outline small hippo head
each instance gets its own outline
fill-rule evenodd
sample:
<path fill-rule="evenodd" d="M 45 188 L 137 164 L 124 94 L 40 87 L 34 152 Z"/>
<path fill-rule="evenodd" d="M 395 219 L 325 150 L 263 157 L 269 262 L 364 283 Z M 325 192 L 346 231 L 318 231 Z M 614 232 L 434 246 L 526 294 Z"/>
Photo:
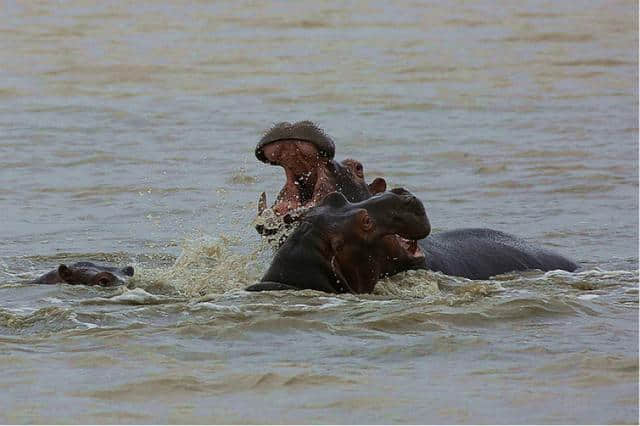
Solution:
<path fill-rule="evenodd" d="M 340 162 L 334 161 L 335 147 L 333 140 L 321 129 L 309 120 L 294 123 L 282 122 L 269 129 L 257 144 L 255 154 L 260 161 L 273 165 L 281 166 L 285 170 L 286 181 L 271 209 L 277 216 L 282 217 L 284 224 L 296 219 L 296 212 L 310 208 L 316 205 L 332 192 L 336 191 L 342 193 L 349 202 L 361 201 L 386 190 L 386 182 L 381 178 L 377 178 L 370 185 L 365 182 L 363 165 L 359 162 L 350 158 Z M 258 204 L 258 216 L 267 208 L 266 196 L 263 192 Z M 260 234 L 267 235 L 272 231 L 259 224 L 256 228 Z"/>
<path fill-rule="evenodd" d="M 75 285 L 79 284 L 88 285 L 93 285 L 105 287 L 111 287 L 125 284 L 128 279 L 134 275 L 134 268 L 131 266 L 120 268 L 110 266 L 98 265 L 91 262 L 78 262 L 67 266 L 66 264 L 62 264 L 56 269 L 42 276 L 34 282 L 44 284 L 65 283 Z"/>
<path fill-rule="evenodd" d="M 306 288 L 331 292 L 371 293 L 379 277 L 403 270 L 426 267 L 424 255 L 418 245 L 416 240 L 424 238 L 430 233 L 430 226 L 423 203 L 405 189 L 398 188 L 356 203 L 351 203 L 339 192 L 331 193 L 319 204 L 300 219 L 300 225 L 279 250 L 262 281 L 272 283 L 280 283 L 296 288 Z M 259 290 L 265 288 L 259 284 L 247 290 Z"/>

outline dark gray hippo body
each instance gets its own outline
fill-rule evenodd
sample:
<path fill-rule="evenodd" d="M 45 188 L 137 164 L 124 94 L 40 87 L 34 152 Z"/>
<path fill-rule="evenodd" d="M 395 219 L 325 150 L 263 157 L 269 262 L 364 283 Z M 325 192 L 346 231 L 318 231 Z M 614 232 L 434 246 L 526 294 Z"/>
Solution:
<path fill-rule="evenodd" d="M 134 275 L 134 268 L 131 266 L 121 268 L 104 265 L 98 265 L 91 262 L 77 262 L 69 266 L 62 264 L 55 269 L 41 276 L 32 282 L 35 284 L 54 284 L 63 283 L 75 285 L 94 285 L 106 287 L 121 285 L 125 284 L 127 279 Z"/>
<path fill-rule="evenodd" d="M 332 139 L 322 130 L 313 123 L 307 121 L 296 123 L 279 123 L 267 132 L 256 147 L 256 157 L 261 161 L 285 168 L 286 182 L 272 208 L 276 215 L 283 219 L 279 229 L 286 227 L 296 229 L 292 223 L 299 219 L 290 215 L 299 207 L 312 208 L 322 201 L 326 195 L 332 191 L 340 192 L 352 203 L 361 202 L 387 189 L 385 180 L 379 177 L 367 186 L 362 164 L 354 160 L 346 160 L 340 163 L 333 161 L 335 147 Z M 545 271 L 560 269 L 572 272 L 579 267 L 576 263 L 556 253 L 534 245 L 512 235 L 491 229 L 467 228 L 436 233 L 418 242 L 426 260 L 422 263 L 401 261 L 408 256 L 414 259 L 413 250 L 405 254 L 400 246 L 389 250 L 393 253 L 381 270 L 386 276 L 409 269 L 428 269 L 471 279 L 484 279 L 507 272 L 534 269 Z M 264 196 L 259 204 L 259 214 L 267 205 Z M 262 235 L 267 235 L 267 229 L 257 228 Z"/>
<path fill-rule="evenodd" d="M 576 263 L 557 253 L 534 245 L 512 235 L 499 231 L 483 228 L 464 228 L 432 234 L 419 242 L 425 256 L 426 268 L 435 271 L 450 275 L 463 277 L 471 279 L 486 279 L 493 276 L 513 271 L 521 271 L 535 269 L 544 271 L 557 270 L 574 271 L 579 267 Z"/>
<path fill-rule="evenodd" d="M 409 192 L 400 187 L 357 203 L 351 203 L 339 192 L 331 193 L 317 206 L 305 213 L 299 225 L 278 251 L 260 283 L 248 287 L 247 291 L 259 291 L 293 289 L 308 289 L 333 293 L 371 293 L 379 278 L 402 270 L 419 268 L 425 263 L 417 241 L 430 233 L 430 225 L 423 204 Z"/>

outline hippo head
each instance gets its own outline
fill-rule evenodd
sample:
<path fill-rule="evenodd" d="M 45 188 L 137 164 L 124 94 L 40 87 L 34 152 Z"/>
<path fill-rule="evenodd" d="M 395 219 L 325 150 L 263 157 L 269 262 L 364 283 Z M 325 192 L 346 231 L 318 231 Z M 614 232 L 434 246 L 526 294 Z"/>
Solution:
<path fill-rule="evenodd" d="M 278 251 L 269 269 L 260 283 L 246 289 L 252 291 L 283 288 L 310 289 L 332 292 L 370 293 L 380 277 L 400 270 L 426 267 L 424 255 L 416 242 L 430 234 L 430 225 L 423 204 L 408 191 L 400 188 L 368 198 L 364 201 L 352 203 L 340 192 L 332 192 L 315 207 L 309 210 L 301 217 L 299 226 Z"/>
<path fill-rule="evenodd" d="M 329 194 L 335 191 L 342 193 L 349 202 L 361 201 L 386 190 L 386 182 L 381 178 L 376 179 L 369 185 L 365 182 L 363 165 L 354 159 L 347 159 L 339 163 L 334 161 L 335 147 L 333 140 L 321 129 L 308 120 L 294 123 L 282 122 L 269 129 L 257 144 L 255 154 L 260 161 L 273 165 L 281 166 L 285 170 L 286 181 L 271 209 L 285 223 L 295 220 L 296 212 L 315 206 Z M 263 192 L 258 205 L 259 216 L 267 207 L 266 197 Z M 255 227 L 263 236 L 270 231 L 259 225 Z"/>
<path fill-rule="evenodd" d="M 71 284 L 95 285 L 105 287 L 111 287 L 125 284 L 126 280 L 134 275 L 134 268 L 130 266 L 119 268 L 114 267 L 97 265 L 90 262 L 78 262 L 68 266 L 62 263 L 57 269 L 57 275 L 60 282 Z"/>

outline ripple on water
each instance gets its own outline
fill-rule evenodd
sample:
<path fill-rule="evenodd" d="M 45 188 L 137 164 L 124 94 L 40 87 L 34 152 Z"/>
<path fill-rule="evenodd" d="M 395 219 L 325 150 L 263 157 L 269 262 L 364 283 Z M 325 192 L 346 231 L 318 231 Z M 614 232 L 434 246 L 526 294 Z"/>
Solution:
<path fill-rule="evenodd" d="M 76 313 L 71 310 L 55 306 L 38 309 L 25 315 L 5 309 L 0 309 L 0 326 L 1 334 L 19 334 L 17 335 L 28 334 L 53 333 L 83 326 L 88 328 L 92 326 L 78 321 Z"/>

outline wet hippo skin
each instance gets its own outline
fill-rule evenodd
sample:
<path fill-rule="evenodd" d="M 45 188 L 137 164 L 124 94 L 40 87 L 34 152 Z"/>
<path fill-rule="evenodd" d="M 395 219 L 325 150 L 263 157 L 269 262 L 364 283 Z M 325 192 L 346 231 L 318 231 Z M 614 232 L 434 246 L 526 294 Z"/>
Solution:
<path fill-rule="evenodd" d="M 277 252 L 261 283 L 247 287 L 248 291 L 295 289 L 309 289 L 333 293 L 370 293 L 380 277 L 395 272 L 399 269 L 412 269 L 424 267 L 424 257 L 416 241 L 429 234 L 430 226 L 424 207 L 420 201 L 406 190 L 398 188 L 357 203 L 351 203 L 339 192 L 331 193 L 318 205 L 304 214 L 297 228 Z"/>
<path fill-rule="evenodd" d="M 103 265 L 98 265 L 91 262 L 77 262 L 69 266 L 62 264 L 57 268 L 41 276 L 32 282 L 36 284 L 52 284 L 65 283 L 75 285 L 94 285 L 106 287 L 116 286 L 125 284 L 128 278 L 134 275 L 134 269 L 131 265 L 121 268 Z"/>
<path fill-rule="evenodd" d="M 287 181 L 271 209 L 284 220 L 281 226 L 293 229 L 291 222 L 298 219 L 291 214 L 300 207 L 312 208 L 331 191 L 343 193 L 349 202 L 359 202 L 386 190 L 386 181 L 378 176 L 371 184 L 366 185 L 363 165 L 352 158 L 339 163 L 334 162 L 335 145 L 332 139 L 322 130 L 310 121 L 294 123 L 279 123 L 267 131 L 256 147 L 256 157 L 263 162 L 283 167 Z M 418 243 L 425 254 L 425 261 L 421 266 L 415 263 L 387 262 L 382 269 L 389 275 L 405 270 L 424 268 L 470 279 L 484 279 L 507 272 L 534 269 L 545 271 L 559 269 L 573 272 L 579 267 L 576 263 L 561 255 L 526 242 L 519 238 L 496 230 L 465 228 L 433 234 Z M 266 207 L 266 200 L 263 195 L 259 204 L 259 215 Z M 403 245 L 396 241 L 392 241 L 387 245 L 400 244 L 395 253 L 401 253 Z M 261 234 L 274 231 L 258 229 Z M 398 257 L 403 258 L 412 254 L 408 252 Z"/>
<path fill-rule="evenodd" d="M 435 233 L 420 241 L 420 245 L 425 254 L 426 268 L 449 275 L 458 276 L 473 279 L 484 279 L 507 272 L 535 269 L 544 271 L 557 270 L 575 271 L 578 267 L 576 263 L 557 253 L 534 245 L 512 235 L 491 229 L 477 228 L 465 228 Z"/>

